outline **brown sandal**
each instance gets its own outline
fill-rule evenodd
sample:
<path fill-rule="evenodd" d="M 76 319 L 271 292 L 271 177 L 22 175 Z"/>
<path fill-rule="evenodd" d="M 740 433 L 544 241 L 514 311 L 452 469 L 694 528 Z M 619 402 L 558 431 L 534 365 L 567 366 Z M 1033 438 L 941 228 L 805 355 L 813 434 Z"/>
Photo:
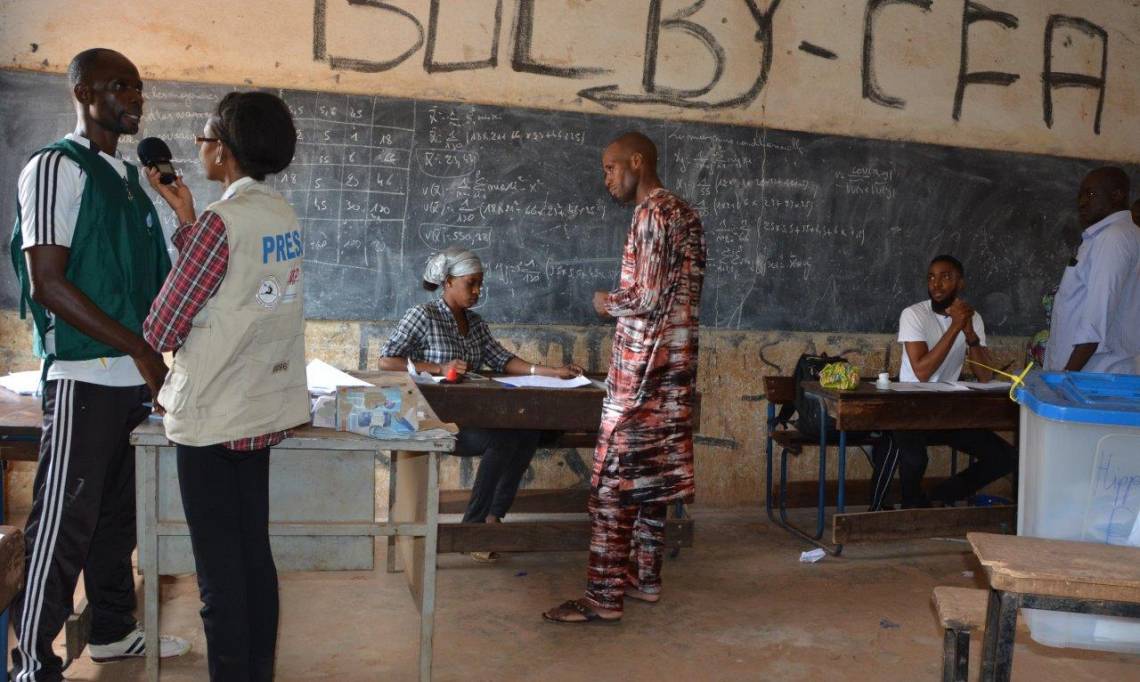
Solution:
<path fill-rule="evenodd" d="M 599 614 L 592 605 L 582 599 L 567 601 L 552 609 L 541 614 L 545 621 L 556 623 L 566 623 L 570 624 L 598 622 L 615 622 L 620 620 L 622 616 L 612 617 L 606 617 Z M 572 614 L 579 614 L 583 618 L 566 618 Z"/>

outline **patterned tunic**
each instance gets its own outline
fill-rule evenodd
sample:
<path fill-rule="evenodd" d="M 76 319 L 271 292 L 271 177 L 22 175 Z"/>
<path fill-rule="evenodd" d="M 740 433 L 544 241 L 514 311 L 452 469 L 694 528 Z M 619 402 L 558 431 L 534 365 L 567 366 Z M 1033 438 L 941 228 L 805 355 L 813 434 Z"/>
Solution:
<path fill-rule="evenodd" d="M 689 205 L 667 190 L 657 189 L 635 208 L 623 255 L 619 288 L 610 293 L 606 308 L 617 320 L 597 448 L 595 452 L 592 485 L 599 486 L 608 455 L 618 457 L 619 490 L 623 504 L 661 503 L 676 500 L 691 501 L 694 495 L 692 406 L 696 382 L 698 350 L 698 311 L 707 251 L 699 216 Z"/>

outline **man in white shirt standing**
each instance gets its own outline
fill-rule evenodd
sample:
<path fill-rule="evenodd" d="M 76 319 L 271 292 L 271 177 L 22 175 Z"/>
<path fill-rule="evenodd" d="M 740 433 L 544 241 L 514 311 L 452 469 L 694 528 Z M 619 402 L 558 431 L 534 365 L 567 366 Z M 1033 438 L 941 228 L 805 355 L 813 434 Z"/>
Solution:
<path fill-rule="evenodd" d="M 1015 470 L 1018 451 L 994 432 L 975 430 L 896 431 L 888 435 L 885 446 L 875 449 L 871 511 L 881 509 L 896 467 L 899 471 L 903 508 L 930 506 L 930 502 L 950 503 L 968 496 L 992 481 Z M 992 365 L 986 346 L 984 325 L 981 317 L 960 295 L 964 287 L 964 267 L 951 255 L 938 255 L 931 261 L 927 275 L 928 299 L 904 309 L 900 317 L 898 342 L 905 344 L 899 380 L 903 382 L 957 382 L 967 356 L 975 363 Z M 975 460 L 969 467 L 946 480 L 925 496 L 921 486 L 928 460 L 926 447 L 931 444 L 948 445 L 970 455 Z M 990 369 L 974 364 L 974 373 L 981 382 L 989 381 L 992 376 Z"/>
<path fill-rule="evenodd" d="M 1054 308 L 1045 359 L 1045 369 L 1052 371 L 1079 371 L 1126 374 L 1140 374 L 1140 232 L 1128 211 L 1129 179 L 1125 171 L 1115 167 L 1103 167 L 1090 172 L 1082 181 L 1078 196 L 1078 213 L 1083 232 L 1077 253 L 1066 268 L 1054 301 Z"/>

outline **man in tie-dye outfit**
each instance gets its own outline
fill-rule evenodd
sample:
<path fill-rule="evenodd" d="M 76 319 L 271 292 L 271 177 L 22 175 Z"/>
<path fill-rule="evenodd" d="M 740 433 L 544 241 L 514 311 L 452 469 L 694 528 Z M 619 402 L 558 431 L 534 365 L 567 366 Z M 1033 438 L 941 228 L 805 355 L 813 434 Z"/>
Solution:
<path fill-rule="evenodd" d="M 656 173 L 657 151 L 651 140 L 638 133 L 626 133 L 609 145 L 603 155 L 606 188 L 620 204 L 636 203 L 622 259 L 620 283 L 616 290 L 596 292 L 593 305 L 600 315 L 617 319 L 602 419 L 594 460 L 589 510 L 591 517 L 591 537 L 586 594 L 545 612 L 545 619 L 557 622 L 582 622 L 620 619 L 625 597 L 654 602 L 660 598 L 665 519 L 668 502 L 692 501 L 694 493 L 692 419 L 698 356 L 698 313 L 706 253 L 700 216 L 686 203 L 663 187 Z"/>

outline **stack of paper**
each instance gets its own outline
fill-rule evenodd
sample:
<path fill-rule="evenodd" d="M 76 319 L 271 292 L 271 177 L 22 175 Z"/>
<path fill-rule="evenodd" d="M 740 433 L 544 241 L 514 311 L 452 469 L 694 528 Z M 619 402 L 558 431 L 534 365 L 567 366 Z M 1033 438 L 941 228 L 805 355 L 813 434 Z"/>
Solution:
<path fill-rule="evenodd" d="M 0 386 L 21 395 L 34 395 L 38 389 L 40 380 L 41 372 L 37 370 L 26 371 L 11 373 L 6 376 L 0 378 Z"/>
<path fill-rule="evenodd" d="M 330 395 L 335 393 L 338 386 L 372 386 L 372 384 L 352 376 L 318 359 L 313 359 L 306 367 L 307 383 L 310 394 L 321 395 Z"/>
<path fill-rule="evenodd" d="M 983 383 L 974 381 L 957 381 L 956 385 L 965 387 L 972 390 L 993 391 L 1008 391 L 1011 386 L 1011 382 L 1005 381 L 992 381 Z"/>
<path fill-rule="evenodd" d="M 970 391 L 967 387 L 951 383 L 933 382 L 898 382 L 890 384 L 890 390 L 900 392 L 953 392 Z"/>
<path fill-rule="evenodd" d="M 555 388 L 555 389 L 579 387 L 592 384 L 591 380 L 583 376 L 579 376 L 569 379 L 563 379 L 551 377 L 523 375 L 503 377 L 495 377 L 494 380 L 510 386 L 521 387 Z"/>

